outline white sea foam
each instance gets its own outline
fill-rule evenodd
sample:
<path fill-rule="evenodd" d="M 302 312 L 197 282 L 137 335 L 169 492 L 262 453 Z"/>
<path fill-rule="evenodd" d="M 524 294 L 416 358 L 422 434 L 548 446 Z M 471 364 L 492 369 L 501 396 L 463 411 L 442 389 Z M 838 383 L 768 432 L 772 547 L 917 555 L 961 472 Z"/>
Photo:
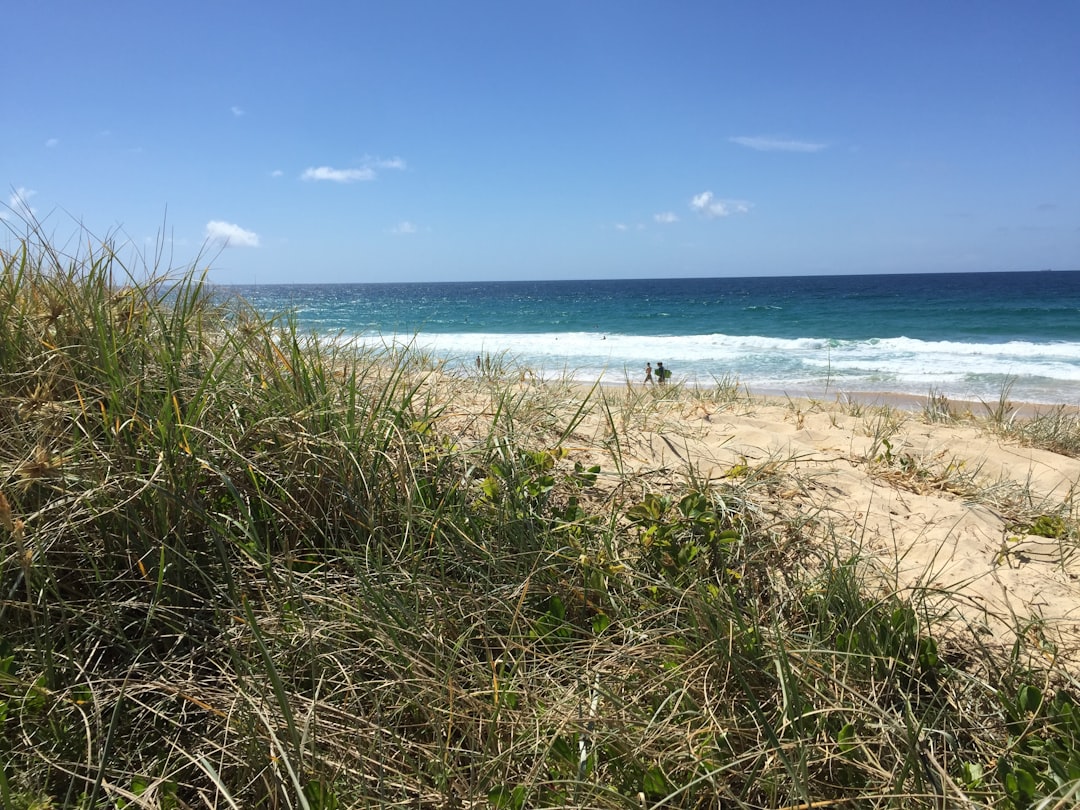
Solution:
<path fill-rule="evenodd" d="M 594 332 L 561 332 L 540 334 L 488 333 L 421 334 L 398 339 L 368 336 L 361 341 L 408 343 L 468 370 L 477 355 L 493 356 L 505 365 L 524 366 L 546 377 L 566 375 L 583 380 L 602 378 L 610 382 L 640 380 L 645 363 L 661 361 L 675 372 L 675 380 L 704 385 L 733 376 L 753 390 L 819 390 L 824 386 L 851 391 L 883 390 L 924 395 L 931 388 L 957 399 L 996 399 L 1005 383 L 1011 382 L 1014 399 L 1035 402 L 1080 404 L 1080 342 L 1031 343 L 1016 341 L 993 343 L 918 340 L 905 337 L 862 341 L 832 341 L 815 338 L 780 338 L 716 334 L 681 336 L 606 335 Z"/>

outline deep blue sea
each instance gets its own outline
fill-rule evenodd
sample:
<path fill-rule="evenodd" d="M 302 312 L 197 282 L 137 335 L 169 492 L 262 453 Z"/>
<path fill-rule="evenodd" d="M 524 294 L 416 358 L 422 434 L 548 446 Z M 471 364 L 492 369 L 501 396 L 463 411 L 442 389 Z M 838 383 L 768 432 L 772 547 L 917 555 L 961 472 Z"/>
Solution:
<path fill-rule="evenodd" d="M 341 340 L 357 338 L 366 343 L 409 343 L 446 359 L 449 368 L 473 371 L 476 355 L 489 355 L 503 364 L 527 367 L 543 378 L 568 376 L 585 381 L 616 383 L 641 380 L 645 363 L 661 361 L 674 372 L 673 381 L 709 385 L 721 379 L 736 379 L 755 393 L 836 394 L 872 391 L 922 395 L 932 390 L 953 399 L 996 401 L 1006 384 L 1014 401 L 1080 405 L 1080 272 L 1041 272 L 730 278 L 229 286 L 265 313 L 293 312 L 303 328 Z"/>

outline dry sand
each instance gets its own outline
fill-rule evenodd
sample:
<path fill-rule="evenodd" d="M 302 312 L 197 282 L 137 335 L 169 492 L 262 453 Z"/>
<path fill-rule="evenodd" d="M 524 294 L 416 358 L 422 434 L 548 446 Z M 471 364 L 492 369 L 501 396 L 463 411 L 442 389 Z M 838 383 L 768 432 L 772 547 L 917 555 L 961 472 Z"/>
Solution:
<path fill-rule="evenodd" d="M 574 452 L 609 469 L 612 461 L 596 448 L 610 443 L 613 423 L 607 414 L 618 415 L 622 461 L 647 488 L 665 476 L 680 477 L 690 470 L 716 481 L 747 469 L 767 469 L 784 483 L 773 487 L 770 496 L 789 520 L 800 521 L 813 540 L 864 559 L 870 587 L 899 591 L 935 608 L 944 625 L 981 644 L 1010 648 L 1017 632 L 1026 635 L 1044 655 L 1076 668 L 1080 661 L 1080 555 L 1074 541 L 1033 536 L 1025 530 L 1042 514 L 1059 514 L 1075 525 L 1072 501 L 1080 476 L 1080 460 L 1023 445 L 1000 435 L 984 417 L 930 423 L 921 410 L 810 400 L 745 398 L 729 403 L 712 402 L 700 392 L 637 389 L 601 389 L 613 407 L 593 409 L 575 434 L 582 444 Z"/>

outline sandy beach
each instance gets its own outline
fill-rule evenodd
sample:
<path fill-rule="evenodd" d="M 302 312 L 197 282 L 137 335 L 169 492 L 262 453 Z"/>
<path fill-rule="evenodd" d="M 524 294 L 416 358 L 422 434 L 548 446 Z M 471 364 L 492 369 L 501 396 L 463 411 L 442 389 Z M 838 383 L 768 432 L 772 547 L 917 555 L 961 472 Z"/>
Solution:
<path fill-rule="evenodd" d="M 575 432 L 570 460 L 611 469 L 612 422 L 608 410 L 627 416 L 621 427 L 619 462 L 643 491 L 691 477 L 716 485 L 764 475 L 771 479 L 759 508 L 775 513 L 777 521 L 801 526 L 828 553 L 861 560 L 867 587 L 882 594 L 897 592 L 920 607 L 929 624 L 961 645 L 971 642 L 1005 651 L 1022 632 L 1052 660 L 1080 668 L 1080 556 L 1065 526 L 1075 521 L 1074 495 L 1080 476 L 1080 459 L 1032 446 L 1017 435 L 1016 424 L 1056 409 L 1012 402 L 994 419 L 997 403 L 948 402 L 949 415 L 933 417 L 925 397 L 880 393 L 816 399 L 744 394 L 724 403 L 715 391 L 669 386 L 568 386 L 559 402 L 565 420 L 586 401 L 594 403 Z"/>
<path fill-rule="evenodd" d="M 634 445 L 642 471 L 683 466 L 699 470 L 713 480 L 730 475 L 733 468 L 770 466 L 783 473 L 790 483 L 780 494 L 785 507 L 804 516 L 825 540 L 846 543 L 852 554 L 862 556 L 882 587 L 906 592 L 937 607 L 940 615 L 992 643 L 1009 646 L 1012 632 L 1027 632 L 1045 638 L 1047 655 L 1055 650 L 1077 664 L 1080 645 L 1080 560 L 1071 541 L 1045 537 L 1029 532 L 1042 515 L 1075 515 L 1073 501 L 1080 474 L 1080 460 L 1027 446 L 992 430 L 985 419 L 974 418 L 945 423 L 925 421 L 920 411 L 855 406 L 807 400 L 786 402 L 766 399 L 723 407 L 673 401 L 663 413 L 669 423 L 644 425 Z M 1019 414 L 1035 412 L 1027 406 Z"/>

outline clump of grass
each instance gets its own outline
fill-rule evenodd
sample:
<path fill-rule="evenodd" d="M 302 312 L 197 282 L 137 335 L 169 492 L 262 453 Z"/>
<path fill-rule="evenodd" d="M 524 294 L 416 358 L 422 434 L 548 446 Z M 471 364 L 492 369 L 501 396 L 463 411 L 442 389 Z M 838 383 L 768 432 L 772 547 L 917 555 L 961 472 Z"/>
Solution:
<path fill-rule="evenodd" d="M 1029 419 L 1015 422 L 1009 434 L 1028 444 L 1058 453 L 1075 457 L 1080 456 L 1080 414 L 1063 406 L 1059 406 L 1048 411 L 1038 413 Z"/>
<path fill-rule="evenodd" d="M 953 421 L 955 417 L 951 404 L 947 396 L 939 390 L 931 388 L 923 405 L 923 415 L 925 420 L 932 423 Z"/>
<path fill-rule="evenodd" d="M 749 392 L 736 376 L 728 374 L 718 376 L 713 375 L 712 384 L 696 390 L 697 396 L 703 399 L 708 399 L 717 404 L 729 404 L 749 400 Z"/>
<path fill-rule="evenodd" d="M 871 439 L 870 446 L 866 454 L 867 459 L 873 462 L 881 462 L 887 466 L 892 463 L 895 451 L 892 440 L 896 436 L 906 419 L 906 415 L 897 409 L 890 406 L 872 406 L 861 411 L 863 433 Z"/>
<path fill-rule="evenodd" d="M 0 805 L 11 808 L 472 806 L 713 807 L 807 806 L 930 807 L 979 803 L 1018 808 L 1064 792 L 1055 781 L 1078 757 L 1070 691 L 1044 688 L 1054 677 L 946 644 L 925 606 L 863 593 L 857 560 L 807 536 L 810 520 L 786 501 L 782 464 L 748 465 L 717 482 L 694 473 L 625 476 L 623 417 L 657 405 L 560 383 L 524 386 L 497 361 L 483 375 L 441 375 L 433 359 L 408 349 L 365 350 L 306 337 L 290 317 L 266 318 L 212 290 L 197 271 L 129 273 L 108 242 L 70 257 L 32 234 L 4 256 L 0 287 L 0 480 Z M 880 448 L 895 426 L 884 414 L 868 428 Z"/>
<path fill-rule="evenodd" d="M 1004 429 L 1010 426 L 1016 417 L 1017 411 L 1009 397 L 1015 381 L 1012 377 L 1005 379 L 1000 388 L 997 400 L 990 402 L 981 400 L 986 412 L 986 417 L 992 425 L 1000 429 Z"/>

